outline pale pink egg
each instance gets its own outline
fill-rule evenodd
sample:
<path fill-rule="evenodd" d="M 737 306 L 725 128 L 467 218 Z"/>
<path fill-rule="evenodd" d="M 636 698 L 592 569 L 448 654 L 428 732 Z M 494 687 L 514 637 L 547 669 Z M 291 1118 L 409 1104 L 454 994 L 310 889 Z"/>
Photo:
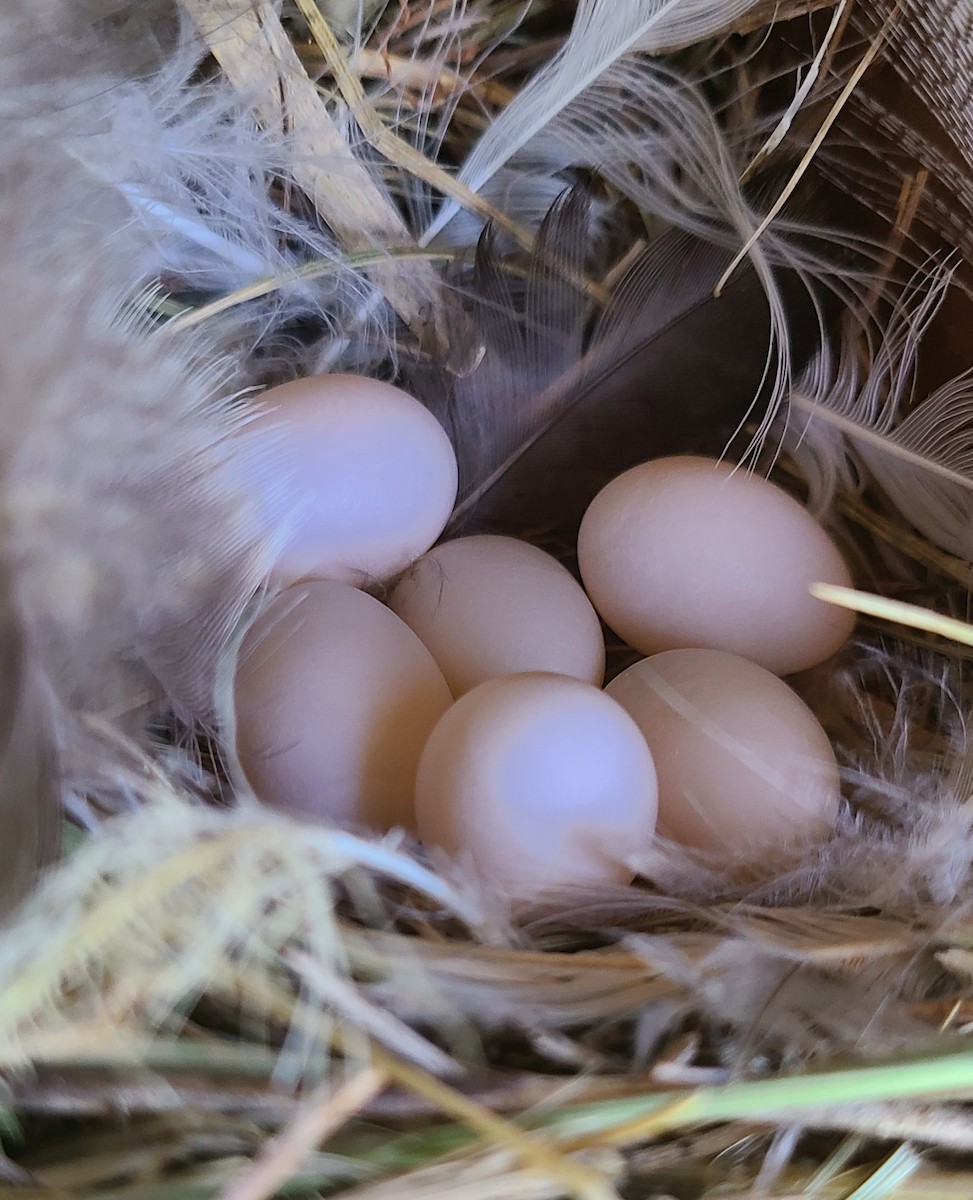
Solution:
<path fill-rule="evenodd" d="M 461 697 L 438 723 L 421 757 L 417 783 L 417 824 L 423 842 L 441 847 L 457 860 L 469 863 L 480 877 L 519 898 L 579 886 L 628 883 L 634 875 L 631 863 L 651 845 L 656 819 L 656 780 L 651 755 L 637 725 L 616 702 L 593 686 L 565 676 L 534 673 L 487 681 Z"/>
<path fill-rule="evenodd" d="M 659 832 L 676 841 L 713 854 L 720 863 L 759 857 L 773 865 L 776 855 L 803 843 L 825 839 L 834 824 L 839 804 L 838 766 L 827 735 L 810 709 L 785 682 L 755 663 L 721 651 L 688 649 L 665 652 L 638 662 L 614 679 L 605 690 L 635 719 L 653 754 L 659 781 Z"/>
<path fill-rule="evenodd" d="M 531 544 L 508 537 L 481 535 L 447 541 L 422 556 L 395 588 L 388 604 L 416 632 L 435 658 L 456 697 L 489 679 L 524 672 L 538 671 L 566 674 L 600 686 L 605 670 L 605 651 L 600 621 L 581 587 L 556 559 Z"/>
<path fill-rule="evenodd" d="M 580 570 L 587 593 L 605 622 L 631 646 L 646 655 L 677 648 L 702 647 L 727 651 L 753 660 L 780 675 L 811 667 L 834 653 L 851 634 L 855 620 L 852 613 L 813 598 L 808 590 L 814 581 L 850 586 L 849 571 L 833 541 L 802 505 L 773 483 L 714 460 L 694 457 L 669 457 L 645 463 L 622 474 L 603 489 L 588 508 L 579 533 L 578 553 Z"/>
<path fill-rule="evenodd" d="M 419 759 L 430 732 L 451 703 L 450 691 L 432 657 L 412 631 L 376 599 L 343 583 L 314 580 L 289 588 L 276 598 L 249 631 L 242 646 L 234 686 L 237 755 L 243 772 L 259 798 L 272 807 L 329 821 L 359 824 L 378 829 L 414 825 L 414 786 Z"/>
<path fill-rule="evenodd" d="M 262 457 L 250 483 L 260 498 L 270 531 L 282 542 L 273 571 L 274 580 L 285 584 L 305 578 L 330 578 L 360 586 L 385 581 L 404 569 L 436 541 L 450 516 L 457 492 L 457 464 L 447 433 L 429 411 L 406 393 L 385 383 L 358 376 L 326 375 L 294 381 L 264 392 L 257 401 L 258 413 L 248 430 L 266 435 L 272 453 Z"/>

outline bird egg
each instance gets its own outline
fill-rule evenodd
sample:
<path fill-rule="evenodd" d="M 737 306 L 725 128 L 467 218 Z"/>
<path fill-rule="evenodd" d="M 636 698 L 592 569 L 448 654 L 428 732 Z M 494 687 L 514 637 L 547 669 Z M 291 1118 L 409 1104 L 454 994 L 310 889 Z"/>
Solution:
<path fill-rule="evenodd" d="M 267 436 L 272 453 L 263 457 L 251 480 L 271 530 L 276 531 L 279 547 L 272 573 L 276 582 L 286 584 L 306 578 L 327 578 L 362 586 L 391 579 L 431 546 L 440 535 L 451 513 L 457 490 L 457 464 L 450 441 L 436 418 L 413 398 L 397 388 L 364 377 L 329 375 L 300 379 L 269 390 L 258 397 L 258 413 L 247 429 Z"/>
<path fill-rule="evenodd" d="M 456 697 L 487 680 L 511 674 L 535 671 L 566 674 L 600 686 L 605 670 L 605 650 L 599 619 L 579 584 L 555 558 L 534 546 L 509 537 L 481 535 L 447 541 L 422 556 L 398 584 L 389 601 L 391 608 L 415 631 L 433 655 Z"/>
<path fill-rule="evenodd" d="M 414 826 L 414 786 L 420 754 L 433 727 L 451 703 L 451 695 L 438 667 L 415 634 L 379 601 L 351 586 L 333 581 L 314 581 L 293 586 L 277 596 L 248 632 L 241 649 L 234 687 L 237 755 L 244 774 L 259 798 L 272 807 L 333 822 L 359 824 L 378 829 Z"/>
<path fill-rule="evenodd" d="M 681 456 L 654 460 L 630 469 L 608 484 L 588 507 L 579 534 L 578 555 L 582 579 L 593 604 L 608 625 L 632 647 L 644 654 L 689 647 L 719 649 L 748 658 L 778 674 L 788 674 L 816 665 L 836 651 L 852 632 L 854 615 L 813 597 L 808 590 L 814 581 L 850 586 L 849 570 L 828 534 L 802 505 L 772 482 L 707 458 Z"/>
<path fill-rule="evenodd" d="M 759 856 L 773 862 L 774 853 L 798 844 L 827 838 L 840 804 L 838 768 L 828 737 L 811 710 L 785 682 L 755 663 L 717 650 L 685 649 L 665 652 L 637 662 L 612 681 L 605 690 L 632 716 L 644 734 L 655 761 L 659 786 L 659 832 L 673 840 L 712 854 L 722 861 Z"/>
<path fill-rule="evenodd" d="M 634 874 L 631 861 L 651 845 L 656 819 L 656 778 L 651 756 L 637 725 L 614 700 L 591 685 L 562 675 L 531 673 L 490 680 L 462 696 L 438 723 L 422 754 L 417 781 L 417 823 L 421 839 L 470 864 L 481 878 L 520 898 L 565 888 L 628 883 Z"/>

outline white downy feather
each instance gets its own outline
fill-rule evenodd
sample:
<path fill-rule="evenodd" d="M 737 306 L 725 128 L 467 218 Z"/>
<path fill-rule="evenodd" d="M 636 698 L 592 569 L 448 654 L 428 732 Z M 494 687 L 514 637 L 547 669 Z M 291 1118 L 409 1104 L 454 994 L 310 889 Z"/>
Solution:
<path fill-rule="evenodd" d="M 258 382 L 304 369 L 318 350 L 306 347 L 300 357 L 287 328 L 308 316 L 320 324 L 323 340 L 340 340 L 354 318 L 359 327 L 336 364 L 354 371 L 389 346 L 388 325 L 380 303 L 368 306 L 376 291 L 363 274 L 344 264 L 334 239 L 311 212 L 279 202 L 279 185 L 287 182 L 287 147 L 283 134 L 260 131 L 241 97 L 220 77 L 201 79 L 194 74 L 205 49 L 171 4 L 145 14 L 144 26 L 121 0 L 80 0 L 75 8 L 61 0 L 46 0 L 37 12 L 7 12 L 0 30 L 0 108 L 8 131 L 24 142 L 60 150 L 105 189 L 104 238 L 124 228 L 141 243 L 139 261 L 145 276 L 165 279 L 167 289 L 201 296 L 230 294 L 266 279 L 277 280 L 273 289 L 205 328 L 214 353 L 234 354 L 239 384 Z M 297 277 L 296 268 L 313 261 L 335 263 L 335 269 L 309 281 Z M 251 352 L 260 343 L 259 367 Z M 120 14 L 130 21 L 109 22 Z"/>
<path fill-rule="evenodd" d="M 582 94 L 622 57 L 633 52 L 658 53 L 710 37 L 756 4 L 754 0 L 628 0 L 623 5 L 614 0 L 581 0 L 569 38 L 559 53 L 518 94 L 492 123 L 468 156 L 459 173 L 460 180 L 475 191 L 481 190 L 487 182 L 574 100 Z M 458 210 L 454 202 L 447 202 L 423 235 L 426 245 L 441 232 Z"/>
<path fill-rule="evenodd" d="M 114 4 L 72 4 L 49 0 L 30 12 L 0 13 L 0 93 L 7 121 L 0 156 L 0 243 L 7 285 L 0 294 L 0 399 L 0 556 L 10 569 L 33 657 L 67 713 L 111 713 L 114 719 L 163 692 L 186 711 L 211 706 L 217 656 L 242 607 L 261 578 L 263 539 L 233 464 L 241 420 L 230 385 L 242 362 L 222 355 L 224 337 L 164 336 L 138 311 L 165 259 L 115 183 L 153 181 L 166 170 L 165 128 L 149 102 L 161 80 L 149 45 L 145 81 L 128 83 L 113 73 L 112 42 L 95 20 L 113 15 Z M 159 134 L 158 157 L 152 158 L 152 134 Z M 133 48 L 118 65 L 142 58 Z"/>
<path fill-rule="evenodd" d="M 916 358 L 923 335 L 950 286 L 952 270 L 940 266 L 925 280 L 914 281 L 874 350 L 867 370 L 861 367 L 854 343 L 847 338 L 837 363 L 822 355 L 798 384 L 789 402 L 783 445 L 793 454 L 810 484 L 812 507 L 824 511 L 839 488 L 853 488 L 862 476 L 854 464 L 862 465 L 904 516 L 933 543 L 967 561 L 973 561 L 973 371 L 962 374 L 913 406 L 913 389 Z"/>

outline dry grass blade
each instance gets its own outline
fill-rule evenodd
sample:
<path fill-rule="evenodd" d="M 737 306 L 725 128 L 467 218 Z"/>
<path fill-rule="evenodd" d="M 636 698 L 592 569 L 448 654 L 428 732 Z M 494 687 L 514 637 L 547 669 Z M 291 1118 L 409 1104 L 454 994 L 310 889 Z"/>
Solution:
<path fill-rule="evenodd" d="M 870 616 L 940 636 L 945 639 L 973 647 L 973 625 L 919 606 L 835 585 L 817 583 L 811 586 L 811 594 L 821 600 Z"/>
<path fill-rule="evenodd" d="M 363 46 L 352 63 L 352 70 L 359 75 L 384 80 L 393 87 L 422 89 L 432 85 L 440 92 L 445 94 L 469 92 L 491 105 L 501 108 L 510 101 L 515 93 L 512 89 L 489 78 L 469 80 L 444 66 L 395 55 L 386 50 L 381 52 Z"/>
<path fill-rule="evenodd" d="M 315 0 L 295 0 L 341 92 L 364 136 L 379 153 L 444 195 L 448 195 L 463 207 L 502 228 L 523 248 L 529 250 L 534 245 L 531 234 L 388 128 L 370 104 L 359 80 L 350 68 L 344 51 L 338 42 Z"/>
<path fill-rule="evenodd" d="M 837 965 L 884 958 L 910 952 L 923 943 L 928 936 L 909 923 L 889 917 L 869 916 L 804 908 L 761 909 L 744 907 L 731 909 L 726 918 L 727 926 L 752 939 L 803 962 Z"/>
<path fill-rule="evenodd" d="M 655 970 L 646 955 L 620 948 L 572 954 L 470 946 L 455 942 L 438 942 L 348 931 L 347 948 L 353 964 L 373 975 L 394 979 L 399 972 L 419 968 L 441 995 L 455 1002 L 461 1010 L 495 1021 L 507 1016 L 521 1020 L 539 1020 L 551 1029 L 636 1013 L 650 1003 L 683 994 L 682 984 Z M 695 962 L 712 949 L 715 939 L 707 934 L 689 934 L 675 938 L 680 953 Z"/>
<path fill-rule="evenodd" d="M 763 0 L 738 19 L 727 32 L 729 34 L 744 35 L 765 30 L 773 24 L 811 15 L 820 11 L 834 8 L 836 0 Z"/>
<path fill-rule="evenodd" d="M 386 1085 L 387 1078 L 381 1069 L 366 1066 L 336 1091 L 330 1083 L 317 1088 L 301 1106 L 288 1125 L 279 1135 L 268 1142 L 252 1165 L 242 1176 L 223 1191 L 220 1200 L 264 1200 L 273 1195 L 297 1170 L 303 1158 L 348 1121 Z"/>
<path fill-rule="evenodd" d="M 407 245 L 411 240 L 410 230 L 390 199 L 354 155 L 302 65 L 270 0 L 181 0 L 240 97 L 251 105 L 262 125 L 273 131 L 288 131 L 292 174 L 346 250 L 379 250 L 389 245 Z M 443 333 L 435 326 L 442 302 L 439 280 L 427 263 L 417 262 L 408 275 L 394 262 L 369 268 L 369 274 L 416 336 L 425 338 L 431 325 L 444 349 Z"/>
<path fill-rule="evenodd" d="M 455 1074 L 458 1065 L 444 1052 L 400 1021 L 390 1013 L 371 1004 L 350 984 L 323 969 L 306 954 L 294 953 L 288 957 L 291 964 L 306 983 L 325 1002 L 351 1021 L 356 1028 L 426 1070 L 440 1074 Z"/>
<path fill-rule="evenodd" d="M 741 183 L 750 180 L 759 168 L 782 143 L 800 109 L 804 105 L 824 70 L 826 62 L 830 58 L 847 22 L 851 0 L 840 0 L 835 8 L 830 25 L 814 58 L 796 91 L 794 98 L 781 117 L 770 136 L 753 157 L 741 177 Z"/>
<path fill-rule="evenodd" d="M 905 1 L 897 0 L 896 4 L 841 91 L 816 132 L 795 170 L 768 212 L 729 265 L 714 290 L 714 295 L 719 296 L 731 277 L 775 219 L 781 212 L 796 189 L 841 113 L 869 68 L 875 60 Z"/>
<path fill-rule="evenodd" d="M 441 880 L 392 847 L 326 828 L 303 828 L 251 809 L 228 814 L 192 807 L 171 797 L 105 829 L 51 876 L 0 943 L 0 1062 L 10 1066 L 54 1048 L 117 1049 L 127 1035 L 155 1027 L 186 999 L 208 989 L 223 995 L 234 988 L 240 956 L 258 981 L 279 968 L 279 954 L 303 940 L 319 960 L 340 971 L 344 953 L 330 898 L 333 881 L 362 866 L 413 887 L 447 910 L 462 911 L 466 903 Z"/>
<path fill-rule="evenodd" d="M 602 1173 L 570 1158 L 557 1147 L 540 1136 L 527 1133 L 482 1105 L 420 1069 L 392 1061 L 382 1053 L 375 1058 L 397 1082 L 436 1104 L 441 1111 L 458 1123 L 466 1126 L 478 1136 L 508 1151 L 527 1168 L 544 1178 L 555 1181 L 570 1195 L 580 1200 L 618 1200 L 617 1192 Z"/>
<path fill-rule="evenodd" d="M 922 1158 L 907 1143 L 897 1150 L 865 1181 L 849 1195 L 848 1200 L 879 1200 L 899 1194 L 901 1186 L 919 1170 L 922 1165 Z"/>
<path fill-rule="evenodd" d="M 344 270 L 379 268 L 390 261 L 422 260 L 431 263 L 436 261 L 451 262 L 458 256 L 456 251 L 386 247 L 382 251 L 347 254 L 338 260 L 314 261 L 302 265 L 291 271 L 257 281 L 201 306 L 180 311 L 167 322 L 163 332 L 174 333 L 200 325 L 241 305 L 271 294 L 290 283 L 306 281 L 337 274 Z"/>

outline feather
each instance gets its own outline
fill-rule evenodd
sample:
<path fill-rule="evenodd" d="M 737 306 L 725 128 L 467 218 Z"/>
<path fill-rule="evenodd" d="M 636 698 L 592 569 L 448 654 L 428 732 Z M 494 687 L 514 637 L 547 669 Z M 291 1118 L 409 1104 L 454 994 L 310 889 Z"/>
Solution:
<path fill-rule="evenodd" d="M 590 320 L 591 299 L 582 283 L 590 215 L 584 193 L 577 188 L 555 203 L 541 228 L 533 256 L 507 258 L 490 230 L 482 236 L 467 290 L 473 298 L 471 314 L 482 355 L 476 370 L 454 382 L 449 404 L 441 411 L 459 453 L 460 498 L 451 529 L 469 521 L 519 530 L 551 528 L 570 538 L 593 495 L 614 475 L 647 457 L 688 450 L 721 454 L 750 413 L 759 424 L 773 409 L 779 383 L 780 356 L 773 339 L 765 290 L 752 268 L 739 272 L 719 299 L 712 292 L 731 256 L 730 250 L 673 229 L 637 253 L 610 292 L 607 305 Z M 791 352 L 803 363 L 818 347 L 824 319 L 818 300 L 797 274 L 778 276 L 773 284 L 786 298 Z"/>
<path fill-rule="evenodd" d="M 0 559 L 7 564 L 25 638 L 24 696 L 37 678 L 51 698 L 43 752 L 66 748 L 71 762 L 84 757 L 85 721 L 90 715 L 138 735 L 145 706 L 171 702 L 184 713 L 211 713 L 218 661 L 228 635 L 263 574 L 265 543 L 235 460 L 250 453 L 227 379 L 233 373 L 205 341 L 168 336 L 148 322 L 136 301 L 151 280 L 142 273 L 140 229 L 123 221 L 106 240 L 106 225 L 119 215 L 110 191 L 55 145 L 22 147 L 11 137 L 0 151 L 0 247 L 7 285 L 0 294 L 0 398 Z M 57 782 L 63 792 L 71 791 L 70 767 Z M 44 802 L 24 790 L 23 805 Z"/>
<path fill-rule="evenodd" d="M 347 266 L 305 281 L 294 270 L 306 262 L 340 262 L 342 255 L 335 239 L 303 197 L 281 202 L 292 182 L 293 146 L 280 131 L 260 130 L 242 99 L 222 77 L 197 70 L 206 51 L 197 35 L 163 0 L 134 9 L 122 0 L 45 0 L 37 6 L 6 6 L 0 14 L 0 105 L 6 137 L 23 147 L 41 145 L 64 156 L 66 172 L 79 169 L 84 189 L 103 188 L 92 243 L 138 242 L 138 259 L 145 279 L 155 278 L 189 301 L 234 293 L 270 278 L 276 281 L 269 293 L 208 326 L 206 334 L 212 353 L 232 359 L 241 386 L 295 374 L 314 360 L 319 347 L 295 342 L 294 325 L 315 321 L 321 342 L 338 341 L 353 326 L 335 358 L 337 367 L 354 370 L 388 356 L 389 321 L 377 289 L 362 272 Z"/>
<path fill-rule="evenodd" d="M 827 353 L 815 361 L 795 388 L 788 405 L 784 445 L 792 452 L 810 484 L 812 505 L 824 512 L 838 489 L 854 489 L 866 470 L 906 519 L 935 544 L 967 561 L 973 561 L 973 370 L 958 376 L 916 403 L 913 395 L 917 357 L 922 339 L 948 291 L 954 271 L 941 266 L 925 278 L 914 281 L 890 319 L 865 371 L 861 366 L 856 338 L 847 335 L 837 362 L 832 364 Z"/>
<path fill-rule="evenodd" d="M 839 123 L 840 135 L 831 139 L 818 159 L 818 169 L 837 185 L 860 200 L 886 224 L 892 224 L 898 253 L 916 270 L 928 256 L 958 248 L 968 260 L 973 254 L 973 128 L 970 104 L 973 63 L 973 6 L 966 0 L 904 0 L 889 29 L 881 67 L 871 70 L 855 91 Z M 869 41 L 897 7 L 890 0 L 853 8 L 852 24 Z M 972 281 L 965 263 L 960 263 L 956 282 L 968 290 Z M 911 192 L 907 216 L 903 223 L 902 199 Z"/>
<path fill-rule="evenodd" d="M 904 7 L 904 18 L 893 29 L 888 57 L 890 64 L 914 86 L 917 95 L 927 103 L 946 133 L 968 170 L 973 170 L 973 4 L 968 0 L 909 0 Z M 878 13 L 891 6 L 883 3 L 876 6 Z"/>
<path fill-rule="evenodd" d="M 623 56 L 634 52 L 655 53 L 694 43 L 718 33 L 754 5 L 754 0 L 632 0 L 622 6 L 610 0 L 580 0 L 568 40 L 552 61 L 532 78 L 489 127 L 467 157 L 459 173 L 460 180 L 474 191 L 480 191 L 487 182 L 573 101 L 579 97 Z M 424 233 L 427 243 L 443 230 L 457 210 L 455 203 L 447 203 Z"/>
<path fill-rule="evenodd" d="M 760 222 L 753 202 L 738 182 L 753 147 L 741 142 L 731 149 L 698 85 L 661 64 L 631 55 L 616 62 L 532 136 L 491 181 L 509 190 L 492 201 L 521 205 L 507 215 L 530 226 L 540 201 L 579 172 L 593 172 L 610 183 L 615 200 L 592 203 L 592 219 L 575 235 L 587 250 L 573 253 L 575 275 L 592 272 L 627 251 L 640 231 L 619 220 L 619 195 L 653 234 L 668 227 L 667 239 L 644 253 L 618 291 L 624 299 L 598 321 L 583 356 L 577 320 L 571 343 L 578 350 L 573 374 L 551 371 L 540 380 L 540 362 L 510 330 L 492 347 L 489 322 L 482 327 L 487 353 L 473 378 L 457 386 L 453 409 L 462 415 L 456 443 L 467 460 L 484 439 L 469 436 L 470 425 L 489 426 L 494 435 L 461 512 L 470 513 L 473 491 L 482 491 L 540 435 L 571 409 L 570 427 L 544 437 L 545 449 L 530 453 L 482 510 L 496 513 L 499 495 L 517 496 L 545 524 L 558 504 L 570 524 L 607 475 L 653 454 L 694 447 L 721 454 L 738 425 L 753 413 L 761 441 L 792 377 L 792 351 L 811 354 L 824 326 L 811 280 L 819 279 L 848 298 L 868 256 L 858 233 L 833 230 L 832 246 L 803 219 L 793 215 L 774 224 L 752 250 L 726 304 L 708 303 L 733 255 L 723 252 L 746 242 Z M 564 471 L 570 468 L 575 513 L 567 518 Z M 466 218 L 443 231 L 468 236 L 473 224 Z M 694 393 L 713 398 L 687 405 L 676 398 Z M 495 294 L 490 305 L 495 312 L 511 300 Z M 615 446 L 613 462 L 597 460 L 607 446 Z M 834 247 L 855 248 L 859 266 L 845 253 Z M 541 235 L 550 254 L 550 228 L 544 224 Z M 765 179 L 751 194 L 771 190 Z M 615 230 L 604 230 L 610 211 Z"/>

